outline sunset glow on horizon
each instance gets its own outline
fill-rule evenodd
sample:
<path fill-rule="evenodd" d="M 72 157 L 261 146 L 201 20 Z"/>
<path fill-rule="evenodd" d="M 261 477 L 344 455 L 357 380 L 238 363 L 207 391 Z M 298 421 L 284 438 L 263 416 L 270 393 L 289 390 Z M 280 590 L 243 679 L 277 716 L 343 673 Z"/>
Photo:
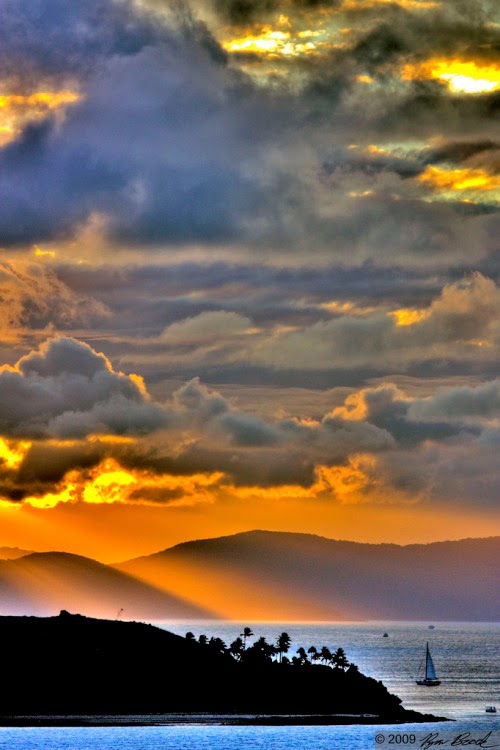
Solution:
<path fill-rule="evenodd" d="M 500 535 L 498 445 L 500 438 L 500 272 L 499 268 L 500 148 L 497 123 L 500 69 L 494 56 L 500 37 L 498 18 L 479 0 L 458 12 L 451 0 L 345 0 L 341 2 L 194 0 L 186 7 L 148 0 L 91 0 L 87 3 L 8 2 L 0 18 L 0 547 L 69 552 L 110 564 L 189 541 L 265 529 L 371 543 L 407 544 Z M 233 609 L 213 588 L 236 587 L 233 572 L 216 569 L 203 593 L 202 571 L 179 567 L 160 585 L 161 593 L 195 603 L 224 618 L 241 609 L 243 593 Z M 246 590 L 249 617 L 291 611 L 286 596 L 278 600 L 264 586 Z M 313 607 L 305 596 L 300 612 Z"/>

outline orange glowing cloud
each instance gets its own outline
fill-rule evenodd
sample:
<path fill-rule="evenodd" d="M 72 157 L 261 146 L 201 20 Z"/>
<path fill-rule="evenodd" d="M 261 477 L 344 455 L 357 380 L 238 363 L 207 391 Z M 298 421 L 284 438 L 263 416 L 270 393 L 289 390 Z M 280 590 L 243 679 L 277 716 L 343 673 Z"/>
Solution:
<path fill-rule="evenodd" d="M 343 405 L 332 410 L 331 415 L 332 417 L 348 421 L 361 421 L 366 419 L 368 412 L 363 391 L 358 391 L 347 396 Z"/>
<path fill-rule="evenodd" d="M 375 467 L 375 459 L 371 456 L 366 455 L 352 457 L 347 465 L 328 467 L 324 466 L 320 467 L 317 472 L 319 482 L 326 490 L 330 489 L 338 500 L 343 503 L 359 502 L 364 497 L 364 493 L 371 488 L 373 481 L 366 469 Z"/>
<path fill-rule="evenodd" d="M 439 79 L 446 83 L 451 92 L 477 94 L 491 92 L 500 89 L 500 67 L 496 65 L 482 64 L 471 61 L 435 58 L 419 63 L 412 63 L 404 66 L 401 76 L 403 80 L 426 79 Z"/>
<path fill-rule="evenodd" d="M 5 146 L 16 138 L 26 124 L 45 118 L 50 112 L 59 111 L 63 112 L 66 107 L 77 102 L 81 99 L 81 95 L 74 91 L 68 90 L 60 91 L 40 91 L 25 95 L 17 94 L 6 94 L 0 95 L 0 147 Z"/>
<path fill-rule="evenodd" d="M 0 468 L 15 469 L 19 468 L 30 448 L 31 442 L 27 441 L 15 442 L 6 440 L 0 437 Z"/>
<path fill-rule="evenodd" d="M 450 170 L 433 166 L 428 166 L 423 173 L 416 177 L 418 181 L 438 191 L 478 191 L 485 192 L 497 190 L 500 186 L 500 175 L 491 175 L 483 169 L 478 169 L 466 168 Z"/>
<path fill-rule="evenodd" d="M 38 550 L 63 550 L 92 557 L 109 563 L 147 554 L 187 540 L 219 536 L 257 528 L 311 533 L 333 538 L 372 542 L 420 543 L 469 536 L 489 536 L 500 532 L 498 513 L 480 514 L 457 504 L 451 515 L 449 505 L 405 502 L 386 502 L 395 498 L 388 488 L 379 503 L 357 502 L 330 502 L 328 495 L 287 497 L 282 499 L 279 488 L 268 489 L 266 496 L 255 496 L 248 490 L 222 502 L 184 506 L 154 504 L 90 503 L 61 503 L 50 509 L 36 508 L 28 504 L 0 503 L 0 544 Z"/>
<path fill-rule="evenodd" d="M 24 503 L 36 508 L 52 508 L 60 504 L 82 502 L 88 504 L 127 504 L 191 506 L 196 504 L 213 502 L 224 476 L 222 472 L 196 473 L 186 476 L 177 476 L 166 474 L 158 475 L 135 469 L 124 469 L 115 458 L 107 458 L 91 469 L 84 470 L 76 469 L 68 472 L 55 492 L 48 492 L 41 496 L 30 495 L 24 498 Z M 18 455 L 13 449 L 9 454 L 13 461 Z"/>
<path fill-rule="evenodd" d="M 431 314 L 431 310 L 422 309 L 402 308 L 390 312 L 389 315 L 393 317 L 397 327 L 402 327 L 411 326 L 419 323 L 428 318 Z"/>
<path fill-rule="evenodd" d="M 92 468 L 69 470 L 54 491 L 24 497 L 22 505 L 38 509 L 52 509 L 60 505 L 82 504 L 87 505 L 153 506 L 175 508 L 193 508 L 197 506 L 217 504 L 220 500 L 234 503 L 259 502 L 304 502 L 329 497 L 340 503 L 348 503 L 372 500 L 378 501 L 378 492 L 375 487 L 376 461 L 370 454 L 355 454 L 339 465 L 317 465 L 313 482 L 308 487 L 295 484 L 272 486 L 237 486 L 222 472 L 203 473 L 199 472 L 188 475 L 155 474 L 149 471 L 123 467 L 116 458 L 106 458 Z M 362 392 L 348 397 L 345 407 L 340 407 L 332 412 L 333 417 L 361 421 L 367 413 Z M 4 460 L 6 466 L 18 468 L 30 448 L 28 443 L 10 444 L 0 440 L 0 460 Z M 18 508 L 20 503 L 9 503 L 5 498 L 6 507 Z"/>
<path fill-rule="evenodd" d="M 318 43 L 310 40 L 320 35 L 321 31 L 300 31 L 295 34 L 288 30 L 275 29 L 267 25 L 252 33 L 242 37 L 223 41 L 222 45 L 229 53 L 251 53 L 271 57 L 307 55 L 316 50 Z"/>

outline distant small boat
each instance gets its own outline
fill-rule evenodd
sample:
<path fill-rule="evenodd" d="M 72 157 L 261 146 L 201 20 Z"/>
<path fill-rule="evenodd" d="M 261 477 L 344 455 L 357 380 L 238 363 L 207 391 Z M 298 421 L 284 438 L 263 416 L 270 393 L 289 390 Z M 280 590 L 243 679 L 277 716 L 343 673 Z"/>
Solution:
<path fill-rule="evenodd" d="M 485 711 L 488 713 L 496 713 L 497 711 L 497 710 L 495 706 L 491 705 L 492 706 L 486 706 L 486 707 Z"/>
<path fill-rule="evenodd" d="M 423 686 L 437 686 L 441 684 L 441 681 L 437 677 L 433 661 L 430 653 L 428 641 L 426 647 L 425 670 L 425 677 L 422 679 L 416 681 L 417 684 Z"/>
<path fill-rule="evenodd" d="M 387 638 L 385 637 L 389 637 L 389 636 L 387 632 L 385 632 L 382 637 Z"/>
<path fill-rule="evenodd" d="M 434 625 L 430 625 L 429 624 L 428 629 L 435 629 L 435 626 Z"/>

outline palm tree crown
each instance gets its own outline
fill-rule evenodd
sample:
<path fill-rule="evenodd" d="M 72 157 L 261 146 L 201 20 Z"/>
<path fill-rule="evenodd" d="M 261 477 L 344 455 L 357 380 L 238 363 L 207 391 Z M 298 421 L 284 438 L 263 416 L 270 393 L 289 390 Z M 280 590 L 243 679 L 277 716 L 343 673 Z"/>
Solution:
<path fill-rule="evenodd" d="M 250 627 L 244 627 L 243 631 L 240 635 L 243 639 L 243 649 L 246 649 L 246 639 L 249 637 L 253 636 L 254 634 Z"/>
<path fill-rule="evenodd" d="M 283 653 L 288 652 L 291 644 L 291 638 L 285 631 L 278 636 L 276 644 L 277 649 L 279 654 L 280 662 L 282 662 L 283 657 Z"/>

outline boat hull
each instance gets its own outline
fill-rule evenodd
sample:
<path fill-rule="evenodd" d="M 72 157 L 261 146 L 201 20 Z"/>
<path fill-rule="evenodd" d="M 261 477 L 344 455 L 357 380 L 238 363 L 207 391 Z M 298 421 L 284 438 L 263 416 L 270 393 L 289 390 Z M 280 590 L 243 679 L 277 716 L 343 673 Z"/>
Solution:
<path fill-rule="evenodd" d="M 420 680 L 416 680 L 416 684 L 422 686 L 437 686 L 441 684 L 441 681 L 436 679 L 424 679 Z"/>

